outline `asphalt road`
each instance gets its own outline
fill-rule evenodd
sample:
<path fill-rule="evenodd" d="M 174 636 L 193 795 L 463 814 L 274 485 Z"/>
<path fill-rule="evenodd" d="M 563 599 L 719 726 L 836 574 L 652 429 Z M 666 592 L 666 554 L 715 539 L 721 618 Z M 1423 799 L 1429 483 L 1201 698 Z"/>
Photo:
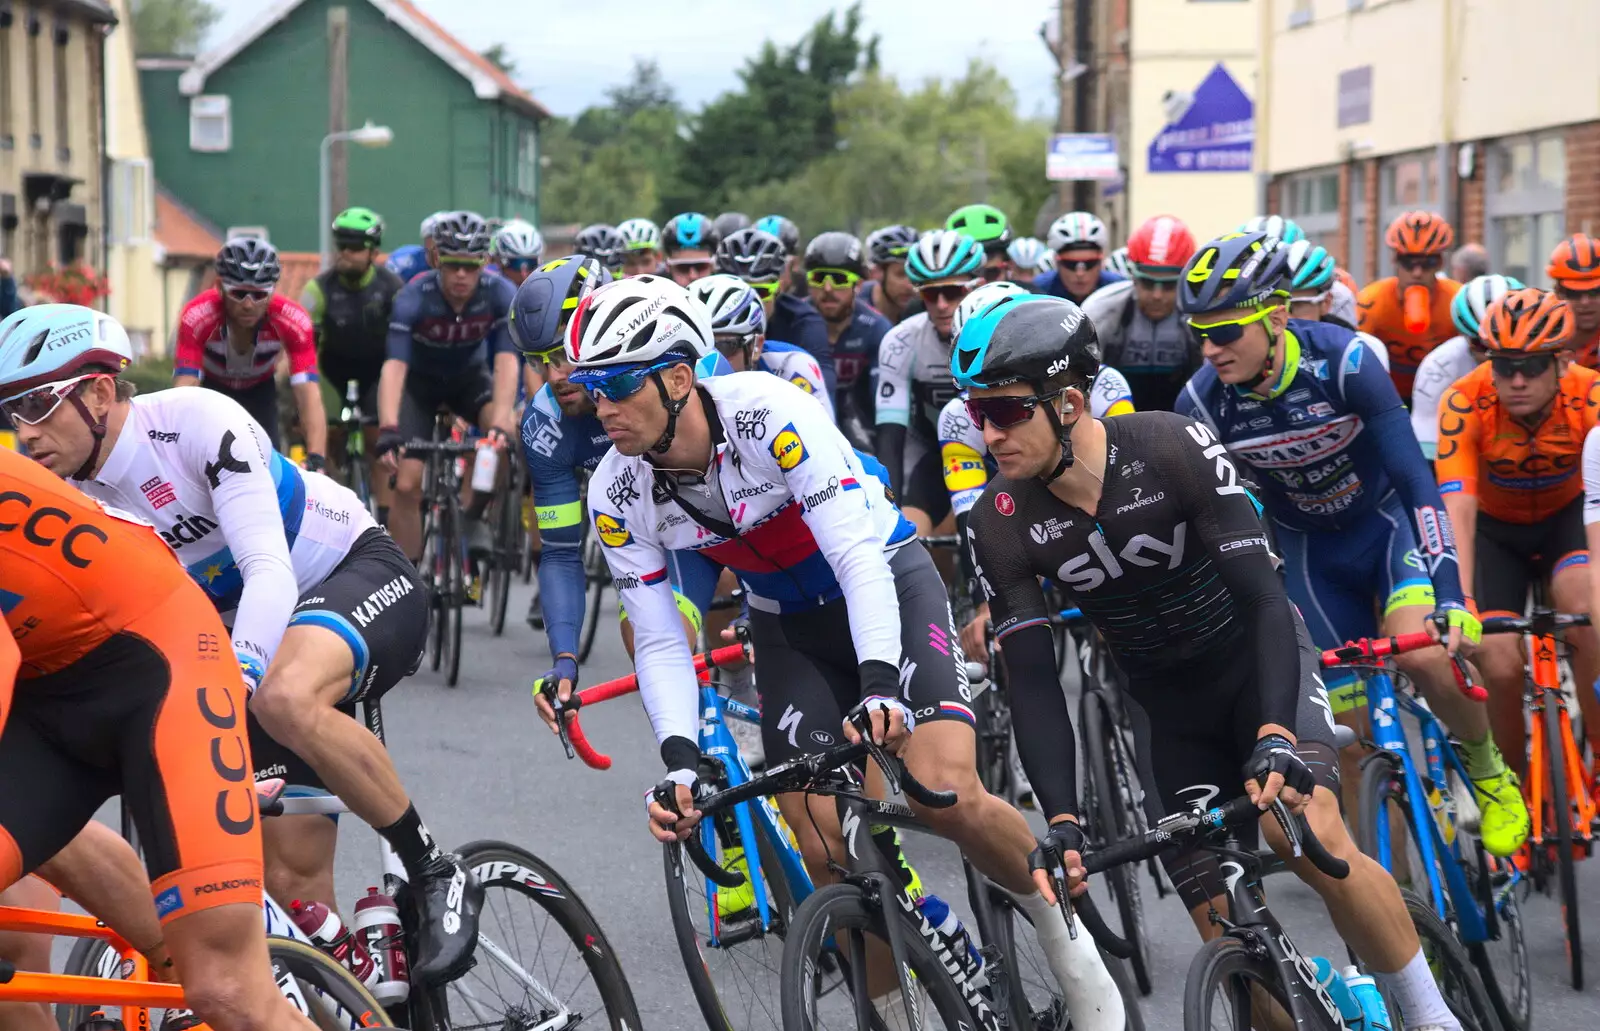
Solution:
<path fill-rule="evenodd" d="M 668 916 L 660 850 L 644 827 L 642 794 L 662 773 L 654 742 L 642 707 L 631 696 L 585 711 L 583 720 L 594 745 L 614 758 L 614 767 L 603 774 L 568 759 L 534 713 L 529 683 L 549 662 L 543 636 L 522 623 L 530 588 L 518 586 L 504 638 L 492 637 L 480 610 L 466 614 L 462 684 L 453 690 L 427 668 L 387 696 L 385 712 L 388 740 L 403 779 L 435 837 L 448 846 L 484 837 L 507 840 L 531 849 L 562 872 L 587 902 L 620 955 L 648 1030 L 685 1031 L 703 1026 L 687 988 Z M 1534 895 L 1525 905 L 1538 1028 L 1596 1027 L 1594 989 L 1579 994 L 1568 987 L 1559 908 L 1549 899 Z M 1157 901 L 1152 883 L 1145 881 L 1147 918 L 1154 953 L 1155 991 L 1140 1002 L 1148 1029 L 1180 1029 L 1183 977 L 1198 943 L 1193 927 L 1175 896 Z M 1269 883 L 1273 909 L 1305 954 L 1344 955 L 1317 897 L 1298 882 L 1280 875 Z M 345 816 L 338 863 L 338 895 L 353 902 L 377 876 L 376 836 Z M 964 910 L 959 863 L 952 845 L 913 835 L 907 849 L 926 883 Z M 632 671 L 613 624 L 602 629 L 584 679 L 589 684 Z M 1592 941 L 1600 944 L 1600 892 L 1584 891 L 1583 917 Z M 1595 888 L 1599 863 L 1580 864 L 1583 889 Z"/>

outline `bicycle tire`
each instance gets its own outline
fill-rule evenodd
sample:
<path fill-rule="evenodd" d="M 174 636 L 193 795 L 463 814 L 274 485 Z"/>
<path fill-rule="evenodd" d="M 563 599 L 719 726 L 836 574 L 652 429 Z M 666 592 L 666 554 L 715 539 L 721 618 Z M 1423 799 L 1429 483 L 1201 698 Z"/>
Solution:
<path fill-rule="evenodd" d="M 1010 728 L 1010 716 L 1003 688 L 1003 674 L 991 670 L 991 677 L 998 677 L 975 699 L 977 714 L 977 768 L 981 782 L 989 793 L 1013 805 L 1016 801 L 1016 792 L 1009 765 Z"/>
<path fill-rule="evenodd" d="M 338 962 L 315 947 L 291 938 L 266 935 L 275 979 L 286 996 L 320 1027 L 330 1031 L 342 1026 L 336 1019 L 338 1011 L 290 990 L 284 979 L 293 978 L 293 988 L 303 990 L 308 982 L 314 984 L 314 990 L 353 1018 L 342 1025 L 353 1031 L 366 1027 L 392 1024 L 388 1014 L 366 987 Z M 120 958 L 107 942 L 97 939 L 81 939 L 74 946 L 62 971 L 68 974 L 109 977 L 120 970 Z M 56 1018 L 61 1031 L 75 1031 L 96 1010 L 109 1010 L 106 1006 L 57 1005 Z M 314 1015 L 308 1012 L 310 1006 L 317 1006 L 319 1013 Z"/>
<path fill-rule="evenodd" d="M 427 652 L 430 669 L 435 672 L 440 670 L 443 660 L 448 578 L 441 575 L 440 557 L 444 552 L 444 538 L 438 527 L 438 513 L 430 509 L 423 528 L 423 554 L 419 569 L 429 591 L 430 619 L 427 634 Z"/>
<path fill-rule="evenodd" d="M 605 587 L 609 580 L 609 572 L 597 538 L 591 533 L 586 535 L 583 546 L 583 565 L 586 578 L 586 600 L 584 620 L 580 635 L 578 658 L 580 665 L 588 661 L 596 637 Z"/>
<path fill-rule="evenodd" d="M 636 1031 L 641 1025 L 635 998 L 619 959 L 599 923 L 573 887 L 558 871 L 532 852 L 506 842 L 480 839 L 461 846 L 457 851 L 486 889 L 503 888 L 527 899 L 549 917 L 577 953 L 604 1010 L 605 1023 L 614 1031 Z M 506 925 L 487 894 L 480 915 L 480 933 L 497 943 L 508 956 L 516 946 L 530 940 L 543 945 L 551 936 L 541 932 L 535 935 L 494 935 L 490 930 L 501 930 Z M 558 1014 L 543 1015 L 528 1006 L 540 1002 L 523 986 L 521 997 L 512 1003 L 513 1010 L 505 1014 L 504 1027 L 523 1026 L 553 1020 Z M 501 982 L 491 974 L 497 959 L 480 952 L 478 963 L 463 977 L 504 997 L 496 988 Z M 563 975 L 571 976 L 577 964 L 567 962 L 565 953 L 561 963 L 553 966 L 548 960 L 532 971 L 546 988 L 554 989 Z M 587 1026 L 596 1015 L 579 1011 L 572 1016 Z M 483 990 L 472 992 L 480 1009 L 486 999 Z M 447 1018 L 450 986 L 446 986 L 444 1014 Z M 464 1023 L 481 1022 L 481 1016 Z"/>
<path fill-rule="evenodd" d="M 713 979 L 690 908 L 691 900 L 688 890 L 692 878 L 703 878 L 680 843 L 671 843 L 663 847 L 664 872 L 666 880 L 669 912 L 681 959 L 697 1006 L 710 1031 L 735 1031 Z M 778 920 L 775 925 L 777 938 L 783 940 L 797 907 L 790 885 L 782 873 L 772 844 L 758 828 L 756 832 L 758 855 Z M 746 1013 L 746 1020 L 737 1026 L 737 1031 L 751 1031 L 750 1013 Z"/>
<path fill-rule="evenodd" d="M 1361 809 L 1358 830 L 1358 844 L 1361 850 L 1394 875 L 1394 857 L 1397 851 L 1407 849 L 1407 842 L 1394 840 L 1394 829 L 1402 826 L 1410 840 L 1414 842 L 1418 832 L 1413 824 L 1403 770 L 1393 757 L 1383 752 L 1376 752 L 1363 761 L 1359 795 Z M 1378 853 L 1378 822 L 1381 817 L 1391 830 L 1390 859 L 1386 865 Z M 1406 862 L 1420 861 L 1420 854 L 1413 845 L 1407 853 Z M 1391 801 L 1403 817 L 1399 822 L 1389 818 Z M 1442 873 L 1437 870 L 1432 875 L 1442 880 Z M 1414 868 L 1412 877 L 1420 875 Z"/>
<path fill-rule="evenodd" d="M 1479 906 L 1494 906 L 1500 941 L 1510 955 L 1510 961 L 1496 962 L 1487 942 L 1463 943 L 1479 974 L 1491 1003 L 1495 1007 L 1503 1031 L 1528 1031 L 1532 1024 L 1532 976 L 1526 944 L 1527 940 L 1516 889 L 1508 890 L 1497 900 L 1491 874 L 1479 874 L 1484 877 L 1485 897 L 1479 897 Z M 1481 842 L 1476 848 L 1482 853 Z M 1486 861 L 1480 854 L 1479 863 Z"/>
<path fill-rule="evenodd" d="M 513 568 L 518 564 L 517 537 L 521 532 L 520 492 L 517 488 L 517 477 L 513 474 L 506 490 L 497 500 L 493 556 L 485 588 L 488 600 L 490 631 L 495 636 L 502 636 L 505 626 Z"/>
<path fill-rule="evenodd" d="M 1038 950 L 1030 916 L 1018 906 L 1009 894 L 991 884 L 990 893 L 997 937 L 994 943 L 1004 956 L 1009 998 L 1012 1004 L 1011 1027 L 1036 1031 L 1067 1031 L 1073 1024 L 1059 997 L 1057 984 L 1043 955 L 1033 956 Z M 1123 1002 L 1126 1016 L 1125 1031 L 1146 1031 L 1132 978 L 1124 961 L 1105 955 L 1102 950 L 1101 956 Z M 1031 950 L 1017 935 L 1018 920 L 1027 925 Z"/>
<path fill-rule="evenodd" d="M 886 944 L 888 932 L 881 911 L 866 902 L 859 887 L 848 883 L 825 886 L 808 898 L 796 914 L 793 928 L 785 941 L 781 979 L 781 1008 L 784 1031 L 819 1031 L 814 981 L 826 955 L 833 953 L 826 941 L 848 929 L 864 933 L 852 936 L 862 945 L 868 932 Z M 980 996 L 982 1007 L 976 1010 L 922 935 L 916 923 L 897 914 L 902 921 L 901 935 L 909 967 L 923 996 L 947 1028 L 976 1028 L 985 1031 L 999 1031 L 1000 1018 Z"/>
<path fill-rule="evenodd" d="M 1407 911 L 1420 939 L 1422 950 L 1447 1005 L 1466 1031 L 1503 1031 L 1498 1015 L 1470 958 L 1455 934 L 1433 911 L 1431 905 L 1409 890 L 1401 889 Z"/>
<path fill-rule="evenodd" d="M 1094 782 L 1093 834 L 1099 845 L 1122 840 L 1135 834 L 1132 817 L 1125 809 L 1112 750 L 1122 737 L 1105 698 L 1098 690 L 1085 690 L 1081 700 L 1081 725 L 1085 752 L 1084 765 L 1090 780 Z M 1152 992 L 1150 945 L 1145 925 L 1138 881 L 1140 865 L 1123 864 L 1101 874 L 1111 891 L 1118 915 L 1121 936 L 1135 947 L 1129 963 L 1140 994 L 1147 996 Z"/>
<path fill-rule="evenodd" d="M 1565 710 L 1562 695 L 1546 691 L 1544 708 L 1546 759 L 1549 765 L 1549 796 L 1556 832 L 1555 846 L 1557 874 L 1569 962 L 1571 984 L 1575 991 L 1583 990 L 1583 965 L 1580 920 L 1575 869 L 1575 844 L 1563 749 L 1565 738 L 1560 717 Z"/>
<path fill-rule="evenodd" d="M 451 491 L 446 500 L 449 530 L 447 536 L 447 581 L 450 585 L 447 610 L 448 623 L 445 629 L 446 671 L 446 685 L 455 689 L 459 684 L 463 611 L 466 603 L 469 569 L 466 557 L 466 543 L 463 518 L 458 497 Z"/>
<path fill-rule="evenodd" d="M 1252 982 L 1261 986 L 1278 1006 L 1288 1011 L 1288 1001 L 1278 973 L 1269 959 L 1255 955 L 1237 938 L 1225 936 L 1205 942 L 1192 960 L 1185 982 L 1183 1013 L 1185 1031 L 1214 1031 L 1217 1026 L 1212 1020 L 1217 988 L 1236 979 Z M 1236 987 L 1229 992 L 1234 1031 L 1251 1031 L 1251 997 L 1247 986 L 1242 996 Z"/>

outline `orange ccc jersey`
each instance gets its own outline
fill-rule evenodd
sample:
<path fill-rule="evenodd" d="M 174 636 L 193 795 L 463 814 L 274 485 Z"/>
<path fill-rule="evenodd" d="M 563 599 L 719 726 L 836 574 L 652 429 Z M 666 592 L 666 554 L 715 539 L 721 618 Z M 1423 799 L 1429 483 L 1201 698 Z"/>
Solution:
<path fill-rule="evenodd" d="M 1404 299 L 1395 276 L 1369 283 L 1357 296 L 1358 328 L 1382 341 L 1388 349 L 1390 357 L 1390 372 L 1403 401 L 1409 405 L 1415 375 L 1422 359 L 1437 346 L 1457 334 L 1451 315 L 1451 305 L 1461 284 L 1440 276 L 1430 294 L 1429 324 L 1422 333 L 1412 333 L 1405 325 Z"/>
<path fill-rule="evenodd" d="M 1436 469 L 1442 496 L 1460 492 L 1478 497 L 1481 512 L 1501 521 L 1519 524 L 1538 523 L 1583 494 L 1581 458 L 1585 437 L 1600 419 L 1600 373 L 1572 362 L 1562 377 L 1551 412 L 1537 428 L 1530 430 L 1502 409 L 1493 383 L 1491 366 L 1487 361 L 1456 382 L 1443 396 L 1439 412 L 1439 437 Z"/>
<path fill-rule="evenodd" d="M 21 677 L 25 679 L 63 669 L 145 614 L 157 608 L 177 590 L 196 589 L 168 547 L 147 524 L 115 514 L 28 458 L 0 449 L 0 607 L 20 652 Z"/>

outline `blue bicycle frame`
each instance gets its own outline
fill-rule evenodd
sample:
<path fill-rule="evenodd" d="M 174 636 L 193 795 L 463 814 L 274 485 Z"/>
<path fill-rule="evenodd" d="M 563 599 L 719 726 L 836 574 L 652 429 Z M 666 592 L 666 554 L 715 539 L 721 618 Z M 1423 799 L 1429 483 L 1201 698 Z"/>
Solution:
<path fill-rule="evenodd" d="M 815 890 L 796 846 L 782 823 L 772 798 L 761 798 L 733 806 L 736 827 L 762 932 L 773 931 L 774 927 L 756 835 L 759 830 L 771 846 L 797 905 Z M 721 695 L 713 684 L 700 685 L 701 719 L 699 738 L 701 754 L 720 761 L 729 788 L 748 782 L 752 775 L 724 721 L 731 716 L 760 726 L 760 709 Z M 718 948 L 720 925 L 716 902 L 718 886 L 706 879 L 709 944 Z M 722 854 L 715 821 L 706 820 L 700 824 L 701 841 L 708 855 L 718 857 Z"/>
<path fill-rule="evenodd" d="M 1417 849 L 1428 880 L 1430 901 L 1436 915 L 1443 919 L 1452 916 L 1459 938 L 1466 943 L 1484 942 L 1498 936 L 1495 918 L 1482 910 L 1463 869 L 1460 841 L 1453 807 L 1436 817 L 1429 804 L 1427 791 L 1411 754 L 1399 714 L 1402 710 L 1417 719 L 1424 748 L 1426 773 L 1441 796 L 1448 797 L 1448 771 L 1456 772 L 1462 784 L 1472 784 L 1463 764 L 1448 739 L 1446 731 L 1431 711 L 1409 695 L 1397 692 L 1387 671 L 1374 669 L 1366 678 L 1366 689 L 1373 739 L 1378 749 L 1398 763 L 1404 775 L 1409 816 Z M 1374 818 L 1378 862 L 1392 872 L 1393 846 L 1389 819 Z M 1522 874 L 1508 864 L 1511 875 L 1501 894 L 1511 892 Z M 1440 820 L 1449 820 L 1450 841 L 1446 842 Z M 1447 912 L 1446 891 L 1453 906 L 1453 913 Z"/>

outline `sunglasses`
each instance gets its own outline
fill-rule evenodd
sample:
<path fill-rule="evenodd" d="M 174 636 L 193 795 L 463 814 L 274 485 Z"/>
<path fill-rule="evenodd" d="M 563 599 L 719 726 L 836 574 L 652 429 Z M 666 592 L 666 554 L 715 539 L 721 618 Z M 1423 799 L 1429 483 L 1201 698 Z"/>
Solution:
<path fill-rule="evenodd" d="M 1494 377 L 1510 380 L 1520 373 L 1527 379 L 1533 379 L 1543 375 L 1552 368 L 1555 362 L 1555 356 L 1550 354 L 1536 354 L 1516 357 L 1493 355 L 1489 358 Z"/>
<path fill-rule="evenodd" d="M 1042 395 L 1006 395 L 977 398 L 969 397 L 965 399 L 966 411 L 976 427 L 981 430 L 990 421 L 999 429 L 1009 429 L 1028 421 L 1033 415 L 1034 410 L 1041 404 L 1060 396 L 1063 391 L 1056 391 Z"/>
<path fill-rule="evenodd" d="M 999 264 L 995 265 L 986 265 L 980 268 L 979 273 L 982 280 L 987 283 L 992 283 L 998 281 L 1003 278 L 1006 272 L 1006 266 Z"/>
<path fill-rule="evenodd" d="M 477 259 L 440 259 L 439 266 L 441 271 L 456 272 L 463 272 L 481 270 L 487 262 Z"/>
<path fill-rule="evenodd" d="M 820 289 L 827 288 L 845 288 L 852 289 L 861 282 L 862 277 L 854 273 L 845 270 L 826 268 L 819 268 L 808 271 L 806 278 L 807 283 L 812 287 Z"/>
<path fill-rule="evenodd" d="M 764 282 L 747 282 L 748 286 L 764 301 L 772 299 L 780 292 L 781 284 L 776 280 Z"/>
<path fill-rule="evenodd" d="M 1098 269 L 1102 263 L 1102 258 L 1088 259 L 1068 259 L 1058 258 L 1056 263 L 1058 268 L 1063 271 L 1076 272 L 1086 272 Z"/>
<path fill-rule="evenodd" d="M 1148 291 L 1155 292 L 1176 292 L 1178 285 L 1176 280 L 1162 279 L 1156 279 L 1143 276 L 1135 276 L 1134 281 L 1136 285 Z"/>
<path fill-rule="evenodd" d="M 1396 255 L 1395 262 L 1397 266 L 1408 271 L 1430 270 L 1437 270 L 1443 266 L 1443 256 L 1435 255 L 1422 256 L 1412 255 Z"/>
<path fill-rule="evenodd" d="M 563 367 L 569 364 L 563 347 L 557 347 L 546 351 L 538 352 L 525 351 L 521 352 L 524 360 L 528 365 L 536 369 L 541 369 L 548 366 Z"/>
<path fill-rule="evenodd" d="M 719 352 L 726 357 L 730 357 L 754 346 L 756 334 L 737 335 L 733 334 L 719 334 L 714 337 L 714 345 Z"/>
<path fill-rule="evenodd" d="M 1579 290 L 1559 285 L 1554 289 L 1557 296 L 1565 300 L 1582 300 L 1588 298 L 1600 298 L 1600 287 L 1586 290 Z"/>
<path fill-rule="evenodd" d="M 601 396 L 614 403 L 619 403 L 637 394 L 650 380 L 651 375 L 680 362 L 668 361 L 604 375 L 600 374 L 600 370 L 585 370 L 573 377 L 573 381 L 582 387 L 595 399 Z"/>
<path fill-rule="evenodd" d="M 679 259 L 667 261 L 669 268 L 675 271 L 680 271 L 704 274 L 708 274 L 713 271 L 714 265 L 713 261 L 709 259 Z"/>
<path fill-rule="evenodd" d="M 235 301 L 261 301 L 271 296 L 271 291 L 263 289 L 244 286 L 227 286 L 225 290 L 226 296 Z"/>
<path fill-rule="evenodd" d="M 970 292 L 972 288 L 970 283 L 931 286 L 919 288 L 919 294 L 925 305 L 930 307 L 937 301 L 942 301 L 946 304 L 953 305 L 959 304 Z"/>
<path fill-rule="evenodd" d="M 501 266 L 503 270 L 532 274 L 538 267 L 539 263 L 536 259 L 528 258 L 518 258 L 501 261 Z"/>
<path fill-rule="evenodd" d="M 364 252 L 372 248 L 368 242 L 346 241 L 338 241 L 336 244 L 336 249 L 341 252 L 352 253 Z"/>
<path fill-rule="evenodd" d="M 1188 325 L 1201 342 L 1210 342 L 1219 346 L 1228 346 L 1234 344 L 1242 337 L 1247 326 L 1265 319 L 1273 312 L 1279 309 L 1282 305 L 1270 305 L 1242 318 L 1203 326 L 1196 325 L 1190 320 Z"/>
<path fill-rule="evenodd" d="M 90 373 L 42 385 L 25 392 L 0 401 L 0 412 L 13 421 L 35 426 L 49 418 L 70 392 L 84 381 L 101 377 L 104 373 Z"/>

